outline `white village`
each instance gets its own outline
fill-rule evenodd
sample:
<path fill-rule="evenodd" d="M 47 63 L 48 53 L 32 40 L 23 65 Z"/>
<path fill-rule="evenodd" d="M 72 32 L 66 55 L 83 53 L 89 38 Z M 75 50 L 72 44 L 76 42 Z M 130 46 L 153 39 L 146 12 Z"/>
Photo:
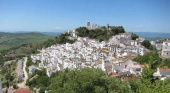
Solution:
<path fill-rule="evenodd" d="M 77 40 L 76 42 L 72 44 L 68 43 L 64 44 L 57 44 L 47 48 L 42 48 L 44 49 L 40 50 L 39 49 L 40 53 L 35 55 L 31 55 L 32 60 L 35 64 L 38 60 L 41 63 L 38 63 L 38 64 L 40 68 L 46 68 L 46 73 L 50 78 L 50 75 L 54 72 L 66 69 L 67 68 L 71 70 L 75 69 L 79 69 L 87 67 L 92 68 L 99 68 L 106 72 L 107 75 L 111 75 L 115 77 L 118 77 L 132 75 L 136 75 L 141 73 L 144 66 L 136 62 L 132 61 L 133 58 L 139 55 L 143 56 L 146 52 L 147 53 L 151 51 L 149 50 L 140 44 L 146 39 L 140 37 L 135 40 L 131 40 L 131 34 L 133 33 L 128 32 L 119 34 L 111 37 L 108 41 L 104 41 L 100 42 L 99 41 L 94 39 L 90 39 L 87 37 L 78 37 L 75 30 L 69 30 L 67 33 L 71 34 L 72 38 L 76 38 Z M 167 46 L 170 46 L 170 41 L 166 40 L 168 41 L 164 41 L 163 45 L 167 47 L 169 48 L 167 48 L 163 47 L 162 51 L 162 55 L 164 55 L 168 56 L 170 51 L 170 48 Z M 90 29 L 95 29 L 99 27 L 100 26 L 94 25 L 90 26 L 90 22 L 87 22 L 87 28 Z M 161 75 L 159 69 L 158 70 L 158 71 L 154 73 L 154 76 L 162 76 L 162 75 L 169 76 L 169 74 L 163 74 Z M 32 66 L 30 67 L 29 68 L 29 73 L 34 73 L 36 69 L 36 67 Z M 105 26 L 109 29 L 109 25 Z M 159 46 L 155 48 L 159 49 Z M 164 76 L 163 79 L 165 78 Z"/>
<path fill-rule="evenodd" d="M 77 34 L 76 29 L 72 30 L 65 32 L 71 36 L 67 37 L 72 40 L 77 40 L 73 43 L 69 43 L 59 44 L 57 43 L 49 47 L 43 48 L 38 50 L 39 53 L 35 54 L 31 54 L 30 58 L 34 64 L 28 67 L 28 73 L 26 70 L 26 65 L 28 60 L 25 56 L 23 60 L 18 60 L 16 74 L 17 72 L 17 79 L 19 82 L 24 81 L 21 83 L 17 84 L 17 86 L 21 88 L 28 89 L 26 85 L 27 79 L 32 75 L 38 70 L 46 69 L 46 75 L 49 77 L 54 73 L 58 71 L 63 71 L 67 69 L 70 70 L 80 70 L 83 68 L 92 68 L 101 69 L 107 76 L 111 77 L 120 78 L 124 81 L 126 81 L 125 77 L 130 77 L 134 79 L 138 79 L 141 74 L 143 70 L 143 68 L 148 66 L 148 64 L 141 64 L 138 62 L 132 60 L 138 56 L 142 56 L 146 54 L 151 52 L 152 51 L 146 48 L 141 43 L 145 41 L 145 38 L 141 37 L 136 38 L 136 40 L 132 40 L 132 33 L 129 32 L 121 33 L 112 36 L 107 40 L 100 41 L 96 39 L 92 39 L 88 37 L 79 37 Z M 163 43 L 155 43 L 154 41 L 150 41 L 151 44 L 154 45 L 157 50 L 160 54 L 160 56 L 162 56 L 166 58 L 170 58 L 170 40 L 166 39 L 168 40 L 163 41 Z M 157 68 L 157 71 L 153 73 L 153 77 L 156 78 L 160 78 L 160 80 L 164 80 L 169 77 L 170 77 L 170 70 L 165 68 Z M 101 27 L 96 24 L 90 25 L 90 22 L 87 22 L 87 27 L 85 28 L 92 30 L 98 29 L 102 29 Z M 108 30 L 112 29 L 113 28 L 120 27 L 118 26 L 109 26 L 109 24 L 108 24 L 104 27 Z M 12 91 L 10 87 L 7 92 L 11 93 L 13 93 L 9 91 Z M 0 90 L 2 90 L 2 86 L 0 86 Z M 37 89 L 33 89 L 37 91 L 39 90 Z M 46 90 L 45 93 L 49 93 Z M 1 84 L 1 79 L 0 82 Z"/>
<path fill-rule="evenodd" d="M 36 63 L 37 61 L 41 61 L 38 64 L 40 68 L 46 68 L 46 73 L 50 78 L 50 75 L 54 72 L 68 68 L 69 69 L 79 69 L 87 67 L 92 68 L 99 68 L 106 72 L 109 75 L 114 74 L 118 74 L 115 76 L 119 76 L 123 75 L 127 76 L 131 74 L 132 74 L 136 75 L 141 73 L 142 71 L 142 66 L 136 62 L 132 61 L 131 59 L 139 55 L 143 55 L 148 52 L 150 51 L 140 44 L 146 39 L 140 37 L 136 40 L 131 40 L 131 33 L 128 32 L 119 34 L 111 37 L 108 41 L 104 41 L 100 42 L 99 41 L 94 39 L 90 39 L 87 37 L 78 37 L 75 30 L 69 30 L 69 31 L 65 33 L 70 33 L 72 37 L 77 39 L 77 41 L 76 42 L 72 44 L 68 43 L 64 44 L 57 44 L 47 48 L 42 48 L 44 49 L 40 50 L 39 49 L 40 53 L 35 55 L 31 55 L 32 60 Z M 87 24 L 87 28 L 90 29 L 96 29 L 98 25 L 92 25 L 91 27 L 89 21 Z M 31 73 L 35 71 L 35 67 L 30 67 L 30 74 Z"/>

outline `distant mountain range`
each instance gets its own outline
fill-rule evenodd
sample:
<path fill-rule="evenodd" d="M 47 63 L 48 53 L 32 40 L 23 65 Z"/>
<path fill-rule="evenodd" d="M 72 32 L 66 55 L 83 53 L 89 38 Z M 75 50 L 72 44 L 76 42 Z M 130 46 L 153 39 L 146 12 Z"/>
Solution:
<path fill-rule="evenodd" d="M 152 40 L 155 41 L 159 39 L 163 39 L 170 38 L 170 33 L 166 33 L 156 32 L 132 32 L 138 35 L 139 36 L 143 37 L 148 40 Z M 45 35 L 51 35 L 56 36 L 64 32 L 39 32 Z"/>
<path fill-rule="evenodd" d="M 141 37 L 144 37 L 146 39 L 151 41 L 151 40 L 155 41 L 159 39 L 163 39 L 170 38 L 170 33 L 166 33 L 156 32 L 132 32 L 134 33 Z M 56 36 L 64 32 L 39 32 L 45 35 L 51 35 Z"/>
<path fill-rule="evenodd" d="M 64 32 L 38 32 L 45 35 L 49 35 L 56 36 Z"/>
<path fill-rule="evenodd" d="M 163 39 L 170 38 L 170 33 L 155 32 L 131 32 L 137 34 L 138 36 L 143 37 L 148 40 L 152 40 L 155 41 L 159 39 Z M 35 33 L 40 33 L 46 35 L 52 36 L 56 36 L 64 32 L 65 31 L 54 31 L 52 32 L 37 32 Z M 24 31 L 20 31 L 16 32 L 10 32 L 8 33 L 7 31 L 8 35 L 10 33 L 17 34 L 16 33 L 18 34 L 29 33 L 32 31 L 26 31 L 28 32 Z M 6 33 L 5 31 L 4 33 Z"/>
<path fill-rule="evenodd" d="M 65 31 L 55 31 L 51 32 L 53 31 L 48 32 L 34 31 L 22 31 L 8 32 L 1 32 L 0 30 L 0 33 L 6 33 L 19 34 L 32 33 L 40 33 L 46 35 L 56 36 L 64 32 Z"/>

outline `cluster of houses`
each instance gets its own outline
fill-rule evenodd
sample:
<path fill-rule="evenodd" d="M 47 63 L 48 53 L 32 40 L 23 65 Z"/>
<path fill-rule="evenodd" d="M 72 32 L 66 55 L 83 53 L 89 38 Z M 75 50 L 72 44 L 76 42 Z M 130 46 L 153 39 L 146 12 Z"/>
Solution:
<path fill-rule="evenodd" d="M 161 53 L 161 54 L 163 57 L 170 58 L 170 40 L 166 39 L 168 40 L 163 41 L 163 43 L 160 43 L 156 44 L 156 49 L 162 52 Z"/>
<path fill-rule="evenodd" d="M 111 37 L 108 41 L 104 41 L 100 42 L 99 41 L 94 39 L 90 39 L 87 37 L 78 37 L 76 34 L 75 30 L 71 30 L 67 32 L 70 33 L 72 37 L 77 38 L 76 42 L 72 44 L 68 43 L 64 44 L 57 44 L 47 48 L 43 48 L 42 50 L 38 50 L 41 52 L 38 54 L 31 55 L 32 60 L 34 63 L 38 62 L 40 68 L 46 68 L 46 72 L 49 77 L 54 72 L 68 68 L 69 69 L 80 69 L 86 67 L 95 68 L 99 68 L 106 72 L 109 75 L 113 73 L 115 73 L 119 75 L 127 75 L 141 73 L 142 69 L 141 65 L 136 62 L 133 62 L 131 59 L 139 55 L 143 55 L 148 51 L 145 47 L 141 45 L 141 42 L 144 41 L 144 38 L 139 38 L 136 40 L 131 40 L 131 33 L 122 33 Z"/>
<path fill-rule="evenodd" d="M 155 45 L 157 50 L 160 51 L 161 56 L 164 58 L 170 58 L 170 40 L 168 39 L 164 41 L 162 42 L 164 43 L 157 43 L 153 44 Z M 170 69 L 168 68 L 157 68 L 157 71 L 152 75 L 155 77 L 160 77 L 161 80 L 163 80 L 167 78 L 168 77 L 170 77 Z"/>

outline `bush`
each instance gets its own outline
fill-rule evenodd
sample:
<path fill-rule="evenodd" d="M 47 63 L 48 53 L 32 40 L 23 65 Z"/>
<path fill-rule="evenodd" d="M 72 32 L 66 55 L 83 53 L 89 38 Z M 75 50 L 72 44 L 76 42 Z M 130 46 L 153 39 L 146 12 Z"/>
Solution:
<path fill-rule="evenodd" d="M 14 89 L 18 89 L 19 88 L 16 84 L 14 85 L 13 86 Z"/>

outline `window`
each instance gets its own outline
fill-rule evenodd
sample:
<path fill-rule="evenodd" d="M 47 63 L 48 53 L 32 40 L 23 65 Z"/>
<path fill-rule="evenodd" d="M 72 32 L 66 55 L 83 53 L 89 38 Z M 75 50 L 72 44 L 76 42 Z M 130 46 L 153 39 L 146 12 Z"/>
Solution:
<path fill-rule="evenodd" d="M 166 46 L 168 46 L 168 43 L 165 43 Z"/>

